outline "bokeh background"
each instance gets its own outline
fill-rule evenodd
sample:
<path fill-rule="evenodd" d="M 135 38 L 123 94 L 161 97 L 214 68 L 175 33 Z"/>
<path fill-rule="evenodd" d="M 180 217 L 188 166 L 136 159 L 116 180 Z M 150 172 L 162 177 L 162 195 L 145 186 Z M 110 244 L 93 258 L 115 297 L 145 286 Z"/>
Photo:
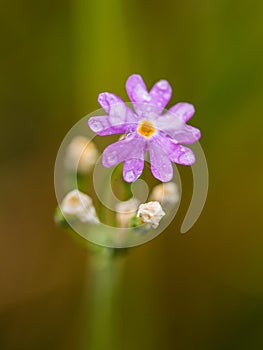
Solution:
<path fill-rule="evenodd" d="M 82 117 L 98 108 L 97 95 L 103 91 L 112 91 L 126 99 L 124 83 L 131 73 L 141 73 L 149 87 L 160 78 L 168 79 L 173 87 L 173 97 L 171 102 L 188 101 L 194 104 L 197 112 L 191 123 L 203 130 L 201 143 L 206 154 L 210 176 L 209 194 L 203 213 L 193 228 L 185 236 L 178 233 L 192 194 L 191 169 L 181 169 L 184 193 L 182 205 L 172 225 L 153 241 L 133 249 L 128 253 L 124 275 L 119 291 L 121 328 L 118 336 L 120 350 L 149 349 L 255 350 L 263 348 L 263 255 L 262 204 L 263 186 L 262 167 L 263 31 L 263 2 L 258 0 L 245 1 L 229 0 L 196 1 L 104 0 L 38 0 L 0 0 L 1 50 L 0 84 L 1 117 L 0 140 L 0 186 L 1 190 L 0 209 L 1 226 L 0 261 L 0 350 L 56 349 L 63 350 L 81 349 L 80 334 L 80 321 L 86 283 L 93 284 L 87 269 L 89 252 L 66 232 L 54 226 L 53 217 L 56 202 L 53 185 L 53 169 L 57 150 L 66 132 Z"/>

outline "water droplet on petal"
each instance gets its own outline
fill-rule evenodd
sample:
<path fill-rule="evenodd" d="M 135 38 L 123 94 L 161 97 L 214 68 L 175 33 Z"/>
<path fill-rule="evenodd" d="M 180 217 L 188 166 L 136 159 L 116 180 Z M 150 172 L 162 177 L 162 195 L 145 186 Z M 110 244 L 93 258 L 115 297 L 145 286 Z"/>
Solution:
<path fill-rule="evenodd" d="M 129 171 L 125 174 L 125 178 L 127 182 L 131 182 L 134 181 L 135 177 L 136 177 L 134 171 L 131 170 Z"/>
<path fill-rule="evenodd" d="M 162 90 L 166 90 L 168 88 L 168 84 L 167 81 L 163 80 L 160 81 L 156 84 L 158 88 Z"/>
<path fill-rule="evenodd" d="M 183 164 L 187 164 L 185 165 L 192 164 L 193 164 L 195 160 L 195 158 L 193 154 L 189 152 L 185 152 L 187 153 L 182 154 L 179 159 L 181 160 L 179 161 Z"/>
<path fill-rule="evenodd" d="M 120 124 L 124 122 L 126 118 L 126 106 L 123 104 L 118 103 L 120 104 L 115 104 L 111 106 L 110 115 L 110 120 L 113 125 L 116 124 Z"/>
<path fill-rule="evenodd" d="M 117 158 L 117 153 L 118 152 L 114 151 L 110 153 L 106 156 L 106 160 L 108 164 L 109 165 L 115 165 L 117 162 L 118 156 Z"/>
<path fill-rule="evenodd" d="M 142 95 L 143 100 L 149 102 L 151 100 L 151 96 L 146 92 L 145 91 Z"/>
<path fill-rule="evenodd" d="M 95 132 L 99 132 L 99 131 L 103 130 L 103 126 L 101 122 L 94 120 L 95 121 L 91 121 L 90 124 L 91 129 Z"/>
<path fill-rule="evenodd" d="M 139 85 L 137 85 L 134 90 L 135 97 L 138 101 L 142 100 L 148 102 L 151 100 L 151 96 L 149 95 L 147 91 L 146 91 Z"/>
<path fill-rule="evenodd" d="M 107 95 L 107 100 L 110 105 L 114 104 L 118 102 L 118 100 L 114 95 L 110 94 Z"/>

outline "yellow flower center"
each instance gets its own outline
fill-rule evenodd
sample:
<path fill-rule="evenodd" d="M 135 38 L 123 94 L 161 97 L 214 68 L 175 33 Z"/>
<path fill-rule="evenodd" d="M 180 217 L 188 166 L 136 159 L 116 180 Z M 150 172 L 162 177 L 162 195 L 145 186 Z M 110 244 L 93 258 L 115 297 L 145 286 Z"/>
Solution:
<path fill-rule="evenodd" d="M 143 120 L 138 127 L 137 131 L 143 136 L 148 138 L 154 134 L 156 130 L 153 124 L 150 122 L 146 120 Z"/>

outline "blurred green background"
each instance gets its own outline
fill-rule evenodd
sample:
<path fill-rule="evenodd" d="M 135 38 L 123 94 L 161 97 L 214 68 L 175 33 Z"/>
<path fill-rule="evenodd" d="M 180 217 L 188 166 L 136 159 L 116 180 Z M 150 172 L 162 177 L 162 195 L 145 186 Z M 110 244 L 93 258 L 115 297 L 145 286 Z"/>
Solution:
<path fill-rule="evenodd" d="M 210 176 L 209 195 L 203 213 L 193 228 L 184 236 L 178 232 L 187 209 L 192 192 L 191 169 L 181 169 L 184 198 L 178 214 L 170 227 L 153 241 L 131 250 L 127 256 L 126 268 L 120 291 L 120 308 L 121 327 L 119 334 L 120 349 L 130 350 L 171 349 L 255 350 L 263 348 L 263 310 L 262 197 L 263 193 L 262 160 L 263 40 L 263 2 L 258 0 L 245 1 L 223 0 L 202 1 L 98 0 L 38 0 L 0 0 L 1 25 L 0 106 L 1 119 L 0 138 L 0 182 L 1 194 L 0 207 L 1 229 L 0 260 L 0 350 L 66 349 L 80 349 L 79 332 L 84 289 L 87 281 L 92 284 L 87 268 L 88 252 L 65 232 L 54 225 L 53 214 L 56 203 L 53 185 L 53 169 L 57 150 L 66 132 L 83 116 L 99 108 L 96 95 L 103 91 L 112 91 L 127 100 L 124 85 L 128 76 L 133 73 L 141 74 L 149 87 L 160 78 L 168 79 L 174 89 L 171 104 L 181 101 L 188 101 L 194 104 L 197 112 L 191 123 L 202 130 L 201 143 L 206 154 Z"/>

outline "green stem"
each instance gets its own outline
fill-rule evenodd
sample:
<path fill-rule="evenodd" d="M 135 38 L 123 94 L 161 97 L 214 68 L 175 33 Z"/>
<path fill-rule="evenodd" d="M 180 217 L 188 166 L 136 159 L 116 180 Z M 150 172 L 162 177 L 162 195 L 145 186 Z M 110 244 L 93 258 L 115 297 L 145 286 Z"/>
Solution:
<path fill-rule="evenodd" d="M 108 248 L 102 248 L 101 251 L 95 253 L 90 256 L 90 267 L 89 278 L 88 295 L 89 301 L 88 305 L 89 325 L 88 332 L 86 333 L 87 339 L 85 343 L 85 349 L 93 350 L 112 349 L 116 350 L 120 348 L 121 331 L 120 306 L 120 278 L 122 273 L 125 257 L 114 254 L 116 250 Z"/>

